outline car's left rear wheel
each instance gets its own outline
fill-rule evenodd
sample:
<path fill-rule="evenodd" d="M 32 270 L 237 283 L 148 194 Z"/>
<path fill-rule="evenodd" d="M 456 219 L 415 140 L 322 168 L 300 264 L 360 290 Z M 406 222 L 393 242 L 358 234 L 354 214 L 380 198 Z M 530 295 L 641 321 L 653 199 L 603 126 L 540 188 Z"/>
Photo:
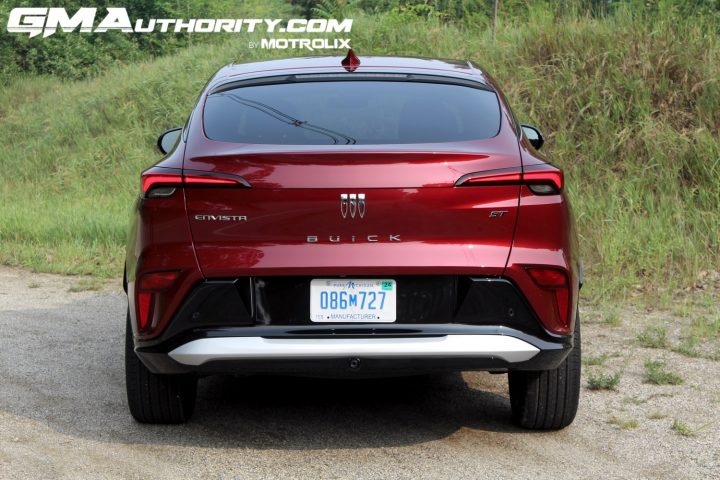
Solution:
<path fill-rule="evenodd" d="M 189 375 L 162 375 L 153 373 L 146 367 L 135 353 L 129 315 L 129 311 L 126 324 L 125 353 L 126 387 L 129 409 L 136 421 L 143 423 L 172 424 L 183 423 L 189 419 L 193 412 L 196 398 L 197 378 Z"/>
<path fill-rule="evenodd" d="M 540 371 L 510 371 L 508 378 L 512 415 L 515 422 L 523 428 L 539 430 L 556 430 L 564 428 L 571 424 L 576 415 L 579 401 L 581 377 L 581 341 L 579 313 L 576 313 L 576 325 L 573 337 L 573 348 L 566 358 L 556 369 Z"/>

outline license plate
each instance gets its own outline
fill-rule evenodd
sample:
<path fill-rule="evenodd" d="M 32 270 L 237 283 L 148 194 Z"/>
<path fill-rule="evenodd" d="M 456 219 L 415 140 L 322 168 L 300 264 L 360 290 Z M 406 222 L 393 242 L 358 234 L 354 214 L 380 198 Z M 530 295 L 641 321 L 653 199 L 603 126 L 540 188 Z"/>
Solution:
<path fill-rule="evenodd" d="M 310 286 L 310 321 L 315 322 L 363 323 L 389 323 L 396 321 L 396 284 L 395 280 L 377 279 L 313 279 Z"/>

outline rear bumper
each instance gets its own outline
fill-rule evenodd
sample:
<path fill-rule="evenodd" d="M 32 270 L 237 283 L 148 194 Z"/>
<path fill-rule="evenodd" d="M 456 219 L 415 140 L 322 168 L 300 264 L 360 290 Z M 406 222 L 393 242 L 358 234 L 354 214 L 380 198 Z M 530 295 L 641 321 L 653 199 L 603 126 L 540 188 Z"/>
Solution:
<path fill-rule="evenodd" d="M 478 370 L 500 371 L 513 370 L 545 370 L 557 367 L 572 349 L 572 337 L 562 337 L 550 342 L 507 327 L 438 324 L 400 325 L 371 327 L 367 325 L 347 326 L 267 327 L 234 327 L 194 331 L 164 344 L 137 348 L 136 352 L 152 372 L 165 374 L 186 373 L 210 374 L 227 373 L 243 374 L 266 373 L 277 373 L 312 376 L 386 376 L 447 371 Z"/>
<path fill-rule="evenodd" d="M 309 321 L 309 277 L 245 278 L 205 281 L 198 284 L 187 298 L 166 329 L 159 337 L 145 340 L 135 339 L 136 352 L 147 367 L 155 373 L 239 374 L 276 373 L 316 376 L 388 376 L 443 371 L 478 370 L 545 370 L 557 367 L 572 348 L 572 336 L 558 336 L 547 332 L 520 292 L 508 279 L 441 276 L 397 276 L 398 294 L 398 322 L 390 324 L 318 324 Z"/>

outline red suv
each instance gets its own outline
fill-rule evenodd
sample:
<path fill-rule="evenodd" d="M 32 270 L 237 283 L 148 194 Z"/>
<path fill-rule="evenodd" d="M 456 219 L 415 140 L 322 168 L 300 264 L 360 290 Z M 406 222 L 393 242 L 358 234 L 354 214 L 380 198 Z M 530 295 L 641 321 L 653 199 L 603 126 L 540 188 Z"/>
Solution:
<path fill-rule="evenodd" d="M 198 377 L 218 373 L 267 373 L 343 377 L 394 376 L 443 371 L 481 370 L 508 373 L 512 416 L 521 427 L 556 430 L 571 424 L 577 410 L 580 378 L 580 334 L 577 305 L 582 274 L 570 206 L 563 190 L 563 172 L 537 152 L 544 140 L 538 129 L 518 123 L 494 80 L 470 62 L 395 57 L 347 57 L 293 59 L 225 66 L 208 82 L 184 127 L 163 133 L 157 144 L 166 157 L 142 173 L 141 190 L 130 227 L 124 283 L 128 297 L 126 375 L 129 408 L 138 422 L 183 423 L 193 412 Z"/>

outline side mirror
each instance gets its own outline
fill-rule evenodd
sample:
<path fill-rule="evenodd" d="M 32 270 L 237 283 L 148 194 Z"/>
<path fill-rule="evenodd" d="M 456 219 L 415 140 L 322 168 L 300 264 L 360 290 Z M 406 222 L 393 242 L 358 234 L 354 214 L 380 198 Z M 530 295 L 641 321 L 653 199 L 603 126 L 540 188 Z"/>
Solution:
<path fill-rule="evenodd" d="M 524 124 L 521 127 L 530 144 L 538 151 L 543 145 L 545 141 L 544 137 L 541 131 L 537 128 L 533 126 Z"/>
<path fill-rule="evenodd" d="M 181 128 L 174 128 L 166 131 L 159 136 L 157 142 L 157 146 L 161 153 L 166 154 L 173 148 L 181 136 L 182 130 Z"/>

